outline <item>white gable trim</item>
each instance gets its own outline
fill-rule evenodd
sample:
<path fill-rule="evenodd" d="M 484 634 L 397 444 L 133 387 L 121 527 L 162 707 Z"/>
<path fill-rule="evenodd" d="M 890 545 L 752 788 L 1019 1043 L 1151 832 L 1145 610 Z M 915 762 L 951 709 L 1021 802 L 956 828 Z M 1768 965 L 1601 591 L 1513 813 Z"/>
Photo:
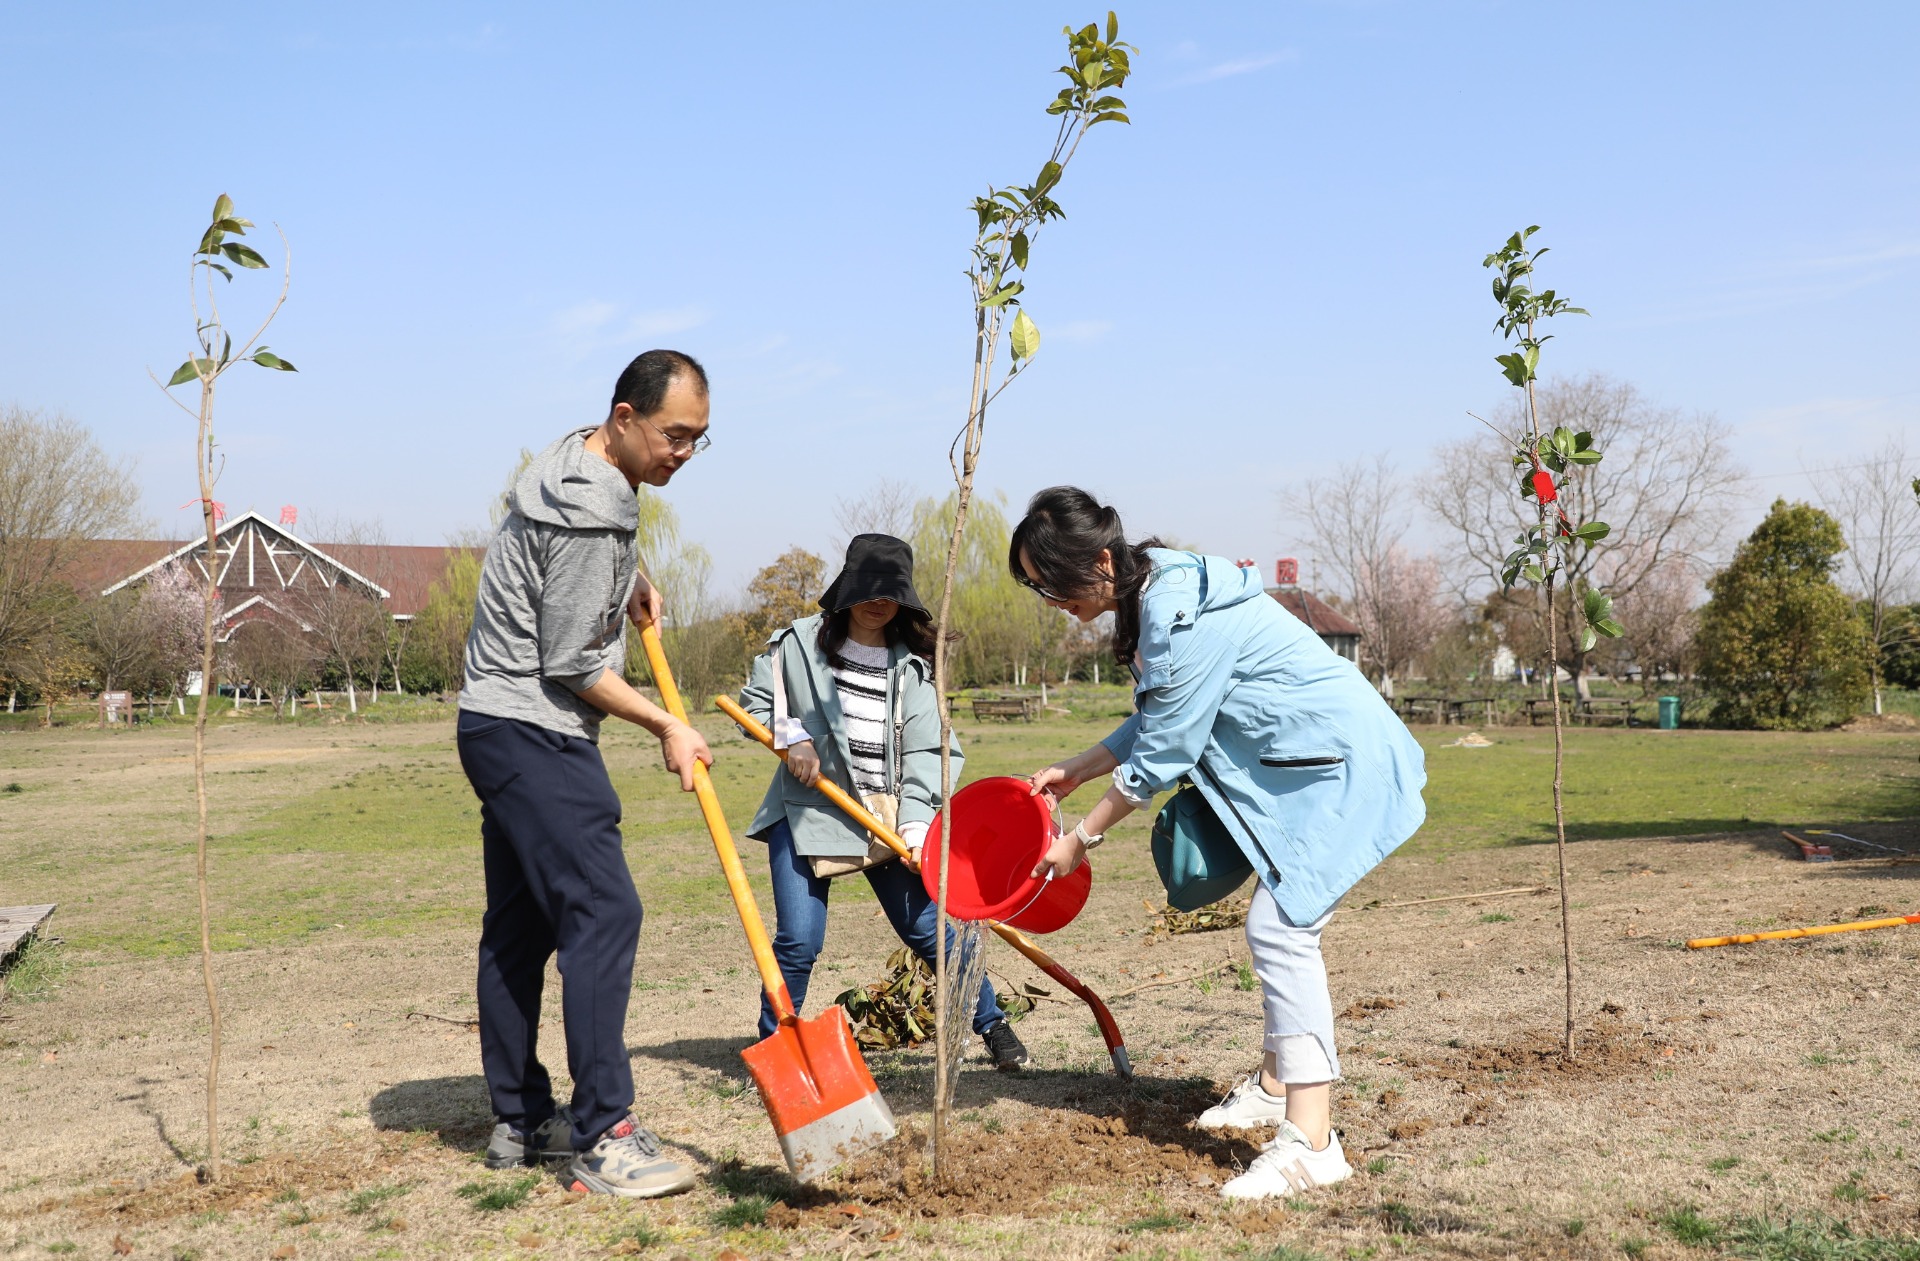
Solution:
<path fill-rule="evenodd" d="M 303 554 L 291 574 L 281 575 L 277 561 L 269 550 L 269 561 L 283 590 L 303 572 L 310 558 L 317 557 L 335 571 L 377 594 L 382 600 L 391 599 L 391 592 L 313 545 L 299 538 L 284 527 L 269 522 L 254 511 L 248 511 L 222 525 L 217 531 L 214 564 L 219 564 L 218 546 L 221 541 L 249 525 L 264 536 L 278 535 Z M 205 538 L 196 538 L 99 593 L 106 596 L 135 584 L 167 565 L 193 557 L 195 550 L 205 545 Z M 222 581 L 238 552 L 237 539 L 235 549 L 229 553 L 221 574 Z"/>

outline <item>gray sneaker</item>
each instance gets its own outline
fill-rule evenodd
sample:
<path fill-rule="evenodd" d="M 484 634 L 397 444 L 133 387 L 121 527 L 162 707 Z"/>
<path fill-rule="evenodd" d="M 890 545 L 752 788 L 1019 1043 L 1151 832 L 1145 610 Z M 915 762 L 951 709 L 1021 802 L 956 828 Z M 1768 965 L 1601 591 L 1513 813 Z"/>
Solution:
<path fill-rule="evenodd" d="M 574 1155 L 571 1138 L 573 1119 L 570 1109 L 563 1107 L 530 1133 L 516 1130 L 504 1121 L 496 1125 L 486 1151 L 485 1166 L 491 1169 L 501 1169 L 569 1159 Z"/>
<path fill-rule="evenodd" d="M 678 1193 L 692 1188 L 697 1180 L 697 1171 L 664 1155 L 656 1135 L 638 1126 L 631 1113 L 604 1134 L 592 1148 L 574 1155 L 565 1179 L 570 1191 L 603 1193 L 630 1198 L 651 1198 Z"/>

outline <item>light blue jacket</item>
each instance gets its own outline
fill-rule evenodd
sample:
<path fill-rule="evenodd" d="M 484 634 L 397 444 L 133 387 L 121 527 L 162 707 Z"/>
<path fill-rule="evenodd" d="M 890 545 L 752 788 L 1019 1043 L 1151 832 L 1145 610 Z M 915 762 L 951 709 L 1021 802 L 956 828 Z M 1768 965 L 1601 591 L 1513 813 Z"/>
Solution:
<path fill-rule="evenodd" d="M 1103 742 L 1121 764 L 1114 779 L 1128 796 L 1144 801 L 1190 777 L 1236 840 L 1289 919 L 1300 926 L 1312 923 L 1424 822 L 1424 755 L 1417 743 L 1362 674 L 1265 593 L 1255 569 L 1241 569 L 1225 558 L 1159 549 L 1148 552 L 1156 572 L 1142 594 L 1135 713 Z"/>
<path fill-rule="evenodd" d="M 757 657 L 738 703 L 764 726 L 772 727 L 772 653 L 781 652 L 788 716 L 803 724 L 820 759 L 820 773 L 856 797 L 843 713 L 829 663 L 817 643 L 823 613 L 799 619 L 769 639 L 769 650 Z M 940 806 L 939 718 L 931 666 L 902 645 L 892 646 L 888 681 L 887 712 L 893 715 L 897 696 L 901 718 L 897 825 L 932 821 Z M 868 851 L 867 834 L 815 788 L 806 787 L 780 765 L 747 832 L 760 841 L 783 818 L 789 823 L 799 855 L 859 857 Z M 958 785 L 964 761 L 956 737 L 952 747 L 952 780 Z"/>

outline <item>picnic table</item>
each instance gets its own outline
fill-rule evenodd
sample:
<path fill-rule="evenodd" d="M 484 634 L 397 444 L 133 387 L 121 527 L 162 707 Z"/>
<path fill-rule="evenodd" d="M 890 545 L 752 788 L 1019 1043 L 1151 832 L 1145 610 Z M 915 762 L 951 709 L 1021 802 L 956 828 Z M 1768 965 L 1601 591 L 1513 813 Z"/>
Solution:
<path fill-rule="evenodd" d="M 1555 702 L 1552 698 L 1533 697 L 1526 699 L 1524 711 L 1530 726 L 1552 723 Z"/>
<path fill-rule="evenodd" d="M 1573 716 L 1576 721 L 1591 725 L 1618 720 L 1625 728 L 1634 725 L 1633 714 L 1640 702 L 1624 698 L 1589 698 L 1578 703 Z"/>
<path fill-rule="evenodd" d="M 1038 697 L 1028 696 L 976 698 L 971 701 L 976 720 L 995 719 L 1032 721 L 1039 706 Z"/>
<path fill-rule="evenodd" d="M 1445 701 L 1446 710 L 1445 715 L 1446 721 L 1455 722 L 1465 725 L 1469 722 L 1469 712 L 1475 709 L 1480 710 L 1483 725 L 1494 725 L 1496 717 L 1496 700 L 1491 697 L 1470 697 Z"/>
<path fill-rule="evenodd" d="M 1404 721 L 1411 723 L 1425 717 L 1436 724 L 1444 724 L 1447 714 L 1447 699 L 1439 696 L 1410 696 L 1395 698 L 1394 707 Z"/>

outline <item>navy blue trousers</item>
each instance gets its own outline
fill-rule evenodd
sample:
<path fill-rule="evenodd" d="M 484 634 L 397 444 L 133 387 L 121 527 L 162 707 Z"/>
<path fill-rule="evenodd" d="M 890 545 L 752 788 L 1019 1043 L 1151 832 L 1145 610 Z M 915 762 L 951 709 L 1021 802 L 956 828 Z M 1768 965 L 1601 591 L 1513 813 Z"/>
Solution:
<path fill-rule="evenodd" d="M 824 944 L 831 881 L 815 876 L 807 859 L 797 853 L 789 825 L 783 819 L 767 835 L 777 925 L 772 946 L 796 1010 L 803 1010 L 813 967 Z M 900 940 L 931 967 L 935 962 L 937 909 L 918 875 L 897 860 L 866 869 L 863 873 Z M 972 1022 L 976 1034 L 1003 1018 L 992 984 L 983 975 Z M 772 1034 L 778 1023 L 763 992 L 759 1031 L 762 1038 Z M 946 940 L 949 951 L 957 950 L 955 929 L 949 923 Z"/>
<path fill-rule="evenodd" d="M 478 953 L 477 991 L 482 1062 L 494 1111 L 500 1120 L 529 1131 L 555 1113 L 551 1079 L 536 1051 L 545 965 L 557 952 L 569 1073 L 573 1080 L 574 1147 L 583 1151 L 626 1115 L 635 1097 L 624 1029 L 643 910 L 622 849 L 621 807 L 595 743 L 520 721 L 462 711 L 456 738 L 461 764 L 481 803 L 483 852 L 487 900 Z"/>

